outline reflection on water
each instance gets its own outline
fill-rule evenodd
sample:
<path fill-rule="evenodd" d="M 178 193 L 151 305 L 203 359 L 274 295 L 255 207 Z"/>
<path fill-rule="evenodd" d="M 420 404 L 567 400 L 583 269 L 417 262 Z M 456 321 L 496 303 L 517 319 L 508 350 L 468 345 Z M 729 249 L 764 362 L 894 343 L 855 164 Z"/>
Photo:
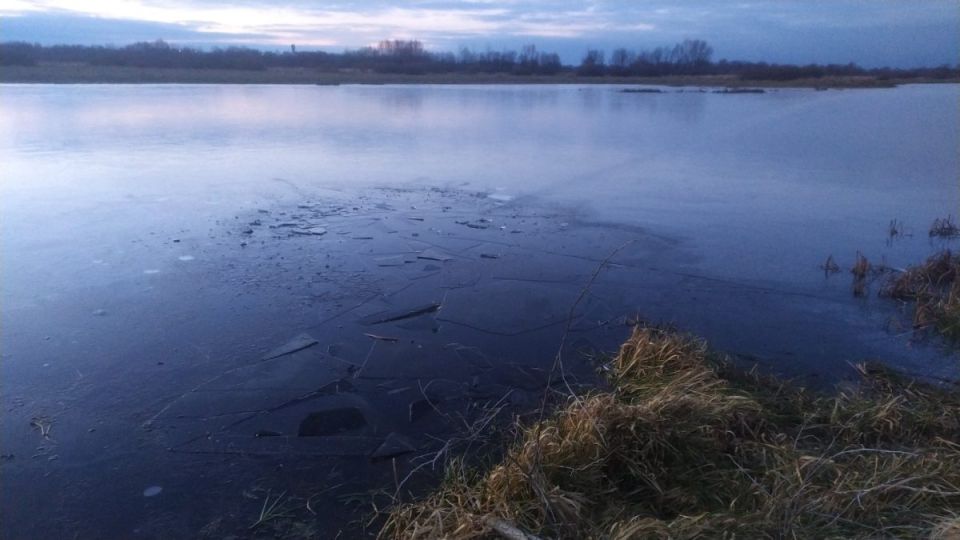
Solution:
<path fill-rule="evenodd" d="M 500 182 L 571 198 L 573 187 L 556 188 L 567 179 L 584 177 L 615 162 L 628 160 L 633 167 L 617 175 L 592 177 L 588 193 L 595 207 L 625 195 L 649 194 L 651 188 L 680 203 L 697 201 L 685 187 L 693 183 L 710 191 L 755 190 L 754 182 L 778 183 L 776 193 L 789 194 L 799 183 L 932 193 L 950 184 L 956 164 L 956 86 L 917 87 L 883 90 L 818 92 L 782 90 L 762 95 L 720 95 L 695 93 L 621 94 L 608 87 L 521 88 L 419 87 L 231 87 L 201 86 L 137 87 L 75 86 L 70 88 L 9 86 L 3 88 L 0 142 L 14 171 L 3 176 L 8 191 L 33 180 L 22 170 L 38 166 L 31 154 L 42 153 L 51 167 L 69 161 L 74 175 L 96 166 L 128 164 L 132 152 L 146 164 L 176 159 L 181 166 L 200 171 L 213 159 L 238 164 L 233 171 L 218 170 L 234 177 L 238 192 L 259 180 L 260 158 L 269 149 L 272 169 L 278 162 L 311 183 L 409 182 L 413 176 L 432 176 L 438 181 L 469 181 L 481 187 Z M 113 180 L 125 189 L 132 179 L 118 174 Z M 746 204 L 783 203 L 778 200 L 760 200 Z M 89 154 L 81 164 L 72 159 L 80 154 Z M 180 181 L 197 185 L 195 177 Z M 359 175 L 356 162 L 365 163 Z"/>
<path fill-rule="evenodd" d="M 779 245 L 803 237 L 806 247 L 838 252 L 872 248 L 877 228 L 894 217 L 922 229 L 936 216 L 955 211 L 957 156 L 957 86 L 945 85 L 857 91 L 778 90 L 761 95 L 718 95 L 706 93 L 621 94 L 609 87 L 362 87 L 74 86 L 70 87 L 8 86 L 2 89 L 0 140 L 5 159 L 2 175 L 5 209 L 17 217 L 53 192 L 77 206 L 93 207 L 114 194 L 162 196 L 171 191 L 188 200 L 202 200 L 215 185 L 217 201 L 234 204 L 264 189 L 264 178 L 281 177 L 302 185 L 344 187 L 375 184 L 465 184 L 481 189 L 502 188 L 577 205 L 606 219 L 662 227 L 701 243 L 707 258 L 714 247 L 751 246 L 751 263 L 763 264 L 763 245 Z M 793 265 L 807 261 L 776 250 Z M 726 257 L 713 257 L 719 269 Z"/>

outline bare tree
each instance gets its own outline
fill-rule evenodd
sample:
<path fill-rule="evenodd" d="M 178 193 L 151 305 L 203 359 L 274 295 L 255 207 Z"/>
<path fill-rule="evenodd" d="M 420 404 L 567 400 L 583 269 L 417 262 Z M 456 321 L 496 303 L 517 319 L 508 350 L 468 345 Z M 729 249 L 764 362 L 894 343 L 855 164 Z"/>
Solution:
<path fill-rule="evenodd" d="M 690 40 L 688 39 L 676 45 L 671 53 L 671 59 L 673 63 L 682 66 L 700 66 L 708 64 L 713 53 L 713 49 L 704 40 Z"/>
<path fill-rule="evenodd" d="M 590 49 L 587 52 L 578 69 L 578 74 L 589 76 L 597 76 L 605 74 L 605 56 L 603 50 Z"/>
<path fill-rule="evenodd" d="M 610 58 L 609 66 L 611 74 L 618 75 L 629 75 L 631 67 L 635 62 L 637 57 L 635 53 L 624 48 L 618 48 L 613 51 Z"/>

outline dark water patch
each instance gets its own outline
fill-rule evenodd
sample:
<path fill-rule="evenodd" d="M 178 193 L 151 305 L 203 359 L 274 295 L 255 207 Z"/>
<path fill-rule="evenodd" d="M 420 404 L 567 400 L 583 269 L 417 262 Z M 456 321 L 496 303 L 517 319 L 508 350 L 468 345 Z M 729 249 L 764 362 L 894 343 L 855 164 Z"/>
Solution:
<path fill-rule="evenodd" d="M 361 409 L 354 407 L 341 407 L 320 411 L 310 412 L 299 424 L 297 435 L 301 437 L 317 437 L 335 434 L 362 428 L 368 424 Z"/>

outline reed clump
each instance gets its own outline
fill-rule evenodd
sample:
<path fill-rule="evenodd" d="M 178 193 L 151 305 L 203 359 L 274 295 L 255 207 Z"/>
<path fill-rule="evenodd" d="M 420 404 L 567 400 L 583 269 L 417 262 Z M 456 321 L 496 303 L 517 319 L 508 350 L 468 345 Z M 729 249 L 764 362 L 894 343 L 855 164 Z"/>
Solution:
<path fill-rule="evenodd" d="M 929 233 L 929 237 L 952 238 L 960 237 L 960 229 L 953 220 L 951 215 L 945 218 L 936 218 L 931 227 Z"/>
<path fill-rule="evenodd" d="M 853 276 L 853 284 L 852 291 L 854 296 L 859 297 L 866 296 L 867 288 L 867 280 L 873 268 L 868 259 L 859 252 L 857 252 L 856 261 L 854 265 L 851 269 L 851 273 Z"/>
<path fill-rule="evenodd" d="M 381 538 L 727 538 L 846 538 L 905 537 L 951 538 L 960 528 L 960 398 L 954 390 L 913 383 L 877 366 L 859 365 L 860 383 L 829 397 L 817 396 L 783 383 L 736 370 L 709 352 L 703 341 L 658 328 L 638 327 L 609 364 L 609 389 L 573 398 L 544 420 L 518 428 L 518 437 L 499 464 L 480 471 L 453 460 L 442 485 L 424 500 L 395 505 L 381 531 Z"/>
<path fill-rule="evenodd" d="M 955 340 L 960 339 L 960 261 L 960 254 L 954 254 L 949 251 L 943 251 L 928 258 L 924 263 L 911 267 L 891 277 L 880 291 L 881 295 L 907 302 L 913 303 L 913 324 L 915 328 L 934 328 L 946 337 Z"/>

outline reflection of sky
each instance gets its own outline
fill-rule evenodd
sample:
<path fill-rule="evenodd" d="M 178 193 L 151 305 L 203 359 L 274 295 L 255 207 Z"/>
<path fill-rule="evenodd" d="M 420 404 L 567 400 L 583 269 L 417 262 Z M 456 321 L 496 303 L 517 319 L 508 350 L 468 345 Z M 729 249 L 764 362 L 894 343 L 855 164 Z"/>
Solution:
<path fill-rule="evenodd" d="M 447 157 L 482 157 L 486 170 L 502 155 L 509 165 L 540 167 L 550 163 L 563 163 L 562 169 L 594 167 L 600 160 L 583 159 L 591 155 L 623 155 L 635 160 L 663 160 L 707 166 L 721 159 L 748 160 L 779 169 L 786 165 L 805 170 L 887 170 L 874 181 L 910 176 L 935 177 L 956 166 L 956 110 L 932 107 L 929 101 L 956 98 L 956 86 L 916 87 L 906 91 L 779 91 L 760 96 L 700 93 L 620 94 L 606 87 L 349 87 L 185 86 L 122 87 L 73 87 L 69 93 L 58 87 L 6 87 L 0 125 L 0 148 L 28 160 L 30 152 L 52 153 L 68 160 L 73 154 L 140 151 L 169 152 L 199 167 L 210 149 L 255 153 L 269 149 L 288 162 L 310 165 L 317 156 L 327 155 L 337 162 L 348 156 L 364 160 L 367 169 L 414 146 L 424 153 L 419 160 Z M 436 159 L 436 165 L 461 171 L 470 169 L 453 160 Z M 907 95 L 927 96 L 918 100 L 905 99 Z"/>
<path fill-rule="evenodd" d="M 508 193 L 576 206 L 592 219 L 628 223 L 694 239 L 720 270 L 754 268 L 765 273 L 818 264 L 827 253 L 853 253 L 883 242 L 888 221 L 896 218 L 914 227 L 916 250 L 927 250 L 925 229 L 934 218 L 957 212 L 958 86 L 946 85 L 851 91 L 784 90 L 760 95 L 721 95 L 706 93 L 621 94 L 608 87 L 498 87 L 74 86 L 22 86 L 0 87 L 0 195 L 9 238 L 27 238 L 48 228 L 90 221 L 93 231 L 108 226 L 114 235 L 133 227 L 127 220 L 110 225 L 103 216 L 127 212 L 141 219 L 186 221 L 232 217 L 234 211 L 260 200 L 303 196 L 289 185 L 350 191 L 354 186 L 464 186 L 472 190 L 505 189 Z M 130 201 L 165 201 L 162 212 L 144 216 Z M 913 251 L 890 253 L 906 262 Z"/>
<path fill-rule="evenodd" d="M 295 43 L 303 48 L 318 47 L 336 50 L 365 45 L 384 38 L 418 38 L 432 48 L 452 50 L 464 45 L 479 48 L 517 47 L 530 42 L 561 53 L 566 62 L 576 62 L 586 47 L 612 48 L 618 46 L 641 48 L 665 45 L 690 37 L 706 39 L 715 45 L 718 57 L 783 62 L 855 63 L 902 66 L 956 63 L 960 38 L 954 0 L 927 0 L 909 3 L 890 0 L 864 1 L 696 0 L 681 3 L 664 0 L 596 0 L 585 2 L 566 0 L 477 0 L 461 2 L 438 0 L 409 0 L 398 2 L 348 0 L 324 5 L 317 2 L 248 0 L 230 3 L 217 0 L 105 0 L 94 2 L 67 0 L 0 0 L 4 40 L 23 40 L 47 43 L 124 43 L 161 38 L 180 43 L 203 45 L 241 44 L 282 47 Z"/>

